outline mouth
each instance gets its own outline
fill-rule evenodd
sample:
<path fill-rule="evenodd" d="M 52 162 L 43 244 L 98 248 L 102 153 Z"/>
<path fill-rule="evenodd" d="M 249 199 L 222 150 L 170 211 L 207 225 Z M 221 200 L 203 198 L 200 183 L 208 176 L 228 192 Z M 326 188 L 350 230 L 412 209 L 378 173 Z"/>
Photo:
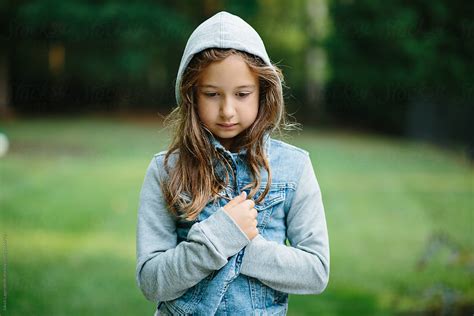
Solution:
<path fill-rule="evenodd" d="M 236 123 L 232 124 L 216 124 L 224 128 L 231 128 L 237 125 Z"/>

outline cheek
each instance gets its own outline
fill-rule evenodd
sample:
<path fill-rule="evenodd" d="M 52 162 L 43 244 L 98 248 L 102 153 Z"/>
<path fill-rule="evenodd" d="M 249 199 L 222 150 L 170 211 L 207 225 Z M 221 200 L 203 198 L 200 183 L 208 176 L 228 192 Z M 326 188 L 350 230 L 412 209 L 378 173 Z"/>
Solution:
<path fill-rule="evenodd" d="M 195 105 L 196 111 L 197 113 L 200 118 L 206 113 L 205 104 L 198 98 L 196 106 Z"/>
<path fill-rule="evenodd" d="M 254 109 L 253 107 L 251 118 L 252 122 L 255 121 L 258 116 L 258 107 L 257 105 Z"/>
<path fill-rule="evenodd" d="M 198 104 L 196 106 L 197 113 L 199 117 L 202 122 L 207 123 L 213 115 L 210 107 L 205 104 L 206 103 L 200 102 L 198 100 Z"/>
<path fill-rule="evenodd" d="M 259 109 L 259 100 L 258 98 L 254 98 L 252 101 L 251 106 L 250 105 L 252 115 L 251 115 L 254 121 L 257 118 Z"/>

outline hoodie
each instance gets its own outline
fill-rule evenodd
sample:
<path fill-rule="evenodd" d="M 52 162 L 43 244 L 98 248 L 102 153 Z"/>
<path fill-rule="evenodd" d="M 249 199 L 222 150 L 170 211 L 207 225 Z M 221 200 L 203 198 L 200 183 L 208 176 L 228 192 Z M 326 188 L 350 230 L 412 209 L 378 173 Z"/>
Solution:
<path fill-rule="evenodd" d="M 249 53 L 259 57 L 269 66 L 274 68 L 266 51 L 263 41 L 257 32 L 246 22 L 238 16 L 223 11 L 216 14 L 199 25 L 193 32 L 189 38 L 185 47 L 180 64 L 176 80 L 175 93 L 177 104 L 180 105 L 181 100 L 179 90 L 183 73 L 194 55 L 203 50 L 210 48 L 231 48 Z M 280 81 L 280 91 L 282 88 Z"/>

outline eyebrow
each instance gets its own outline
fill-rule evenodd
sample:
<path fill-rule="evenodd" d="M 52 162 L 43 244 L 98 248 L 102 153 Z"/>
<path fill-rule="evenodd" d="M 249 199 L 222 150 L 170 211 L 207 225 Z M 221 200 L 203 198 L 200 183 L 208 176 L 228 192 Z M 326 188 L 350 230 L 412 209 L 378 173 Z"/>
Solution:
<path fill-rule="evenodd" d="M 214 88 L 218 89 L 220 87 L 208 84 L 204 85 L 200 85 L 197 87 L 202 88 Z M 255 88 L 255 85 L 243 85 L 236 87 L 236 89 L 249 88 Z"/>

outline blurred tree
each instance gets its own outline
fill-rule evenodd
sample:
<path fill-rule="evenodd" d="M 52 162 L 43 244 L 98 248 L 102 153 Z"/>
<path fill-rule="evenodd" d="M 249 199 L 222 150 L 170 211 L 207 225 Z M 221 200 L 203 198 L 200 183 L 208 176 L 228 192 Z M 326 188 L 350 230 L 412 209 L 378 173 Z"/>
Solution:
<path fill-rule="evenodd" d="M 261 35 L 271 58 L 282 70 L 285 76 L 286 87 L 285 92 L 285 97 L 289 112 L 294 113 L 296 118 L 301 121 L 314 123 L 317 118 L 318 108 L 322 100 L 320 97 L 324 79 L 320 72 L 321 64 L 324 65 L 324 56 L 319 49 L 321 40 L 320 35 L 320 22 L 318 18 L 318 12 L 311 16 L 307 11 L 314 1 L 308 0 L 300 0 L 285 2 L 284 6 L 280 0 L 260 0 L 258 14 L 249 21 Z M 320 5 L 324 6 L 325 0 L 317 0 L 316 6 Z"/>
<path fill-rule="evenodd" d="M 47 0 L 15 3 L 8 8 L 10 17 L 5 29 L 11 50 L 9 56 L 14 72 L 14 78 L 20 78 L 15 87 L 23 87 L 14 91 L 13 98 L 22 103 L 22 98 L 28 99 L 25 90 L 37 97 L 35 101 L 48 102 L 48 110 L 57 110 L 52 103 L 53 99 L 59 107 L 76 106 L 71 100 L 76 96 L 80 98 L 76 103 L 99 102 L 113 102 L 126 108 L 130 105 L 130 101 L 140 102 L 144 96 L 143 87 L 166 91 L 161 85 L 171 71 L 171 65 L 178 63 L 177 57 L 181 52 L 181 43 L 192 29 L 192 24 L 188 18 L 177 11 L 182 4 L 177 5 L 170 1 L 157 2 L 149 1 L 134 3 L 123 1 L 94 1 L 96 2 Z M 71 95 L 66 86 L 72 86 L 76 95 Z M 41 92 L 37 93 L 27 86 L 38 88 Z"/>
<path fill-rule="evenodd" d="M 10 103 L 10 97 L 9 74 L 9 70 L 8 47 L 8 38 L 3 35 L 0 38 L 0 117 L 8 117 L 12 115 L 12 111 Z M 4 1 L 0 1 L 0 29 L 4 29 L 6 26 L 6 21 L 8 21 L 8 16 L 7 12 L 9 12 L 10 2 Z"/>
<path fill-rule="evenodd" d="M 305 77 L 307 113 L 305 113 L 305 117 L 307 117 L 309 122 L 315 122 L 321 119 L 324 115 L 323 111 L 325 88 L 327 72 L 327 58 L 325 49 L 323 43 L 327 36 L 328 26 L 328 5 L 326 0 L 308 0 L 306 3 L 307 23 L 306 32 L 307 32 L 305 49 L 306 55 L 306 73 Z"/>
<path fill-rule="evenodd" d="M 357 123 L 389 132 L 403 133 L 439 141 L 454 140 L 472 140 L 473 135 L 469 117 L 473 116 L 472 92 L 474 65 L 471 58 L 474 54 L 473 27 L 474 2 L 461 1 L 424 0 L 408 1 L 399 0 L 387 2 L 335 0 L 330 2 L 330 12 L 332 19 L 332 27 L 331 34 L 326 42 L 331 66 L 331 77 L 327 93 L 327 111 L 334 117 L 341 119 L 345 122 Z"/>

